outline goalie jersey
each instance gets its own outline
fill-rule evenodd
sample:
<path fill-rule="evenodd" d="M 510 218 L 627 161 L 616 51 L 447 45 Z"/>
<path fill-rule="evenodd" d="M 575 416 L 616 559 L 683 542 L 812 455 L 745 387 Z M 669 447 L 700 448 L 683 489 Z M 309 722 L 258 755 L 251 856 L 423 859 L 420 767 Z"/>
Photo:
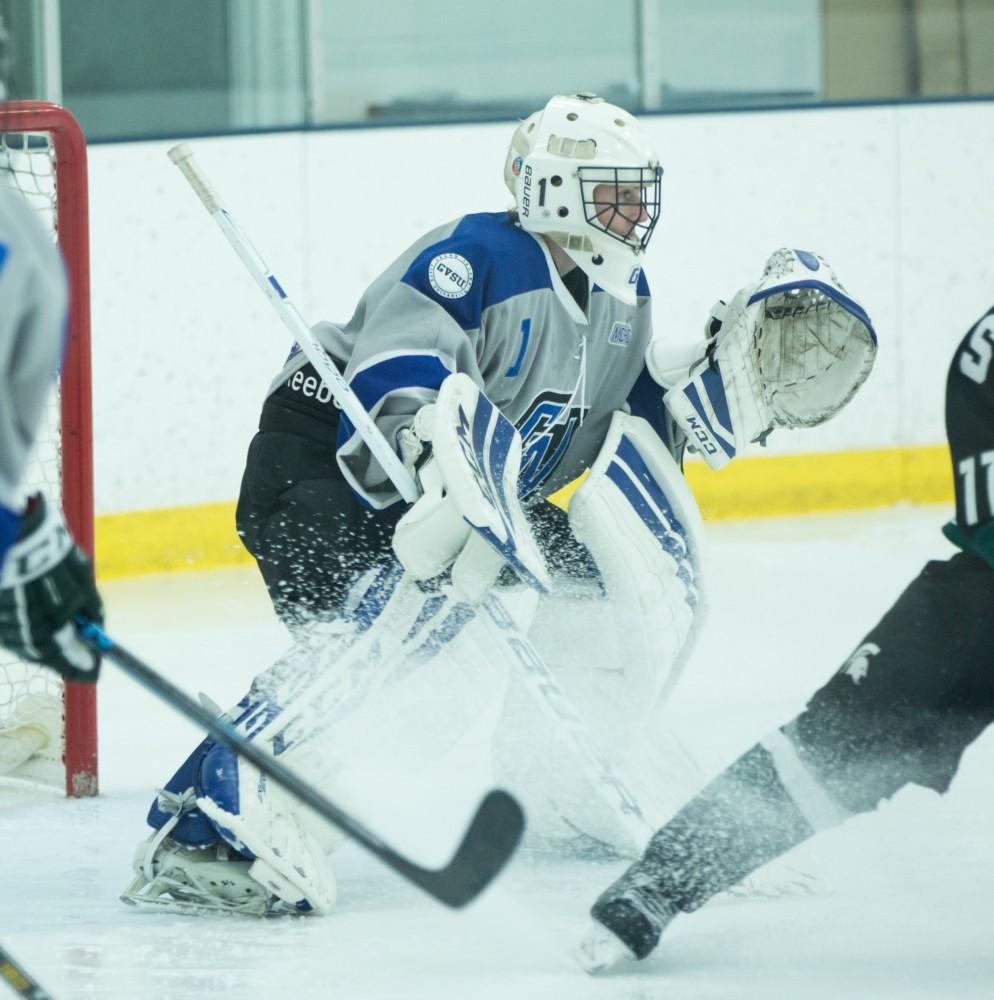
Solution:
<path fill-rule="evenodd" d="M 545 242 L 517 227 L 508 213 L 470 214 L 430 232 L 406 251 L 367 289 L 350 320 L 345 325 L 323 322 L 314 327 L 317 338 L 340 367 L 356 395 L 395 448 L 399 431 L 412 422 L 415 412 L 433 400 L 442 381 L 453 372 L 467 373 L 518 429 L 524 442 L 519 491 L 524 496 L 540 487 L 547 493 L 572 480 L 595 459 L 614 411 L 623 408 L 631 395 L 659 399 L 661 391 L 641 392 L 652 385 L 643 363 L 651 332 L 649 288 L 638 267 L 632 274 L 638 293 L 636 304 L 627 306 L 595 285 L 573 294 L 562 281 Z M 341 414 L 304 355 L 296 347 L 268 392 L 281 406 L 337 425 L 338 463 L 350 485 L 369 506 L 382 510 L 400 497 L 345 415 Z"/>

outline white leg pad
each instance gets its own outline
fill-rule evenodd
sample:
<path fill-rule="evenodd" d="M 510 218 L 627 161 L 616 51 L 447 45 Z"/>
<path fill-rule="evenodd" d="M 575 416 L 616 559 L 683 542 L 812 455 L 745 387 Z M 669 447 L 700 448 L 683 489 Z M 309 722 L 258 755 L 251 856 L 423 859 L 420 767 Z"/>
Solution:
<path fill-rule="evenodd" d="M 651 707 L 675 682 L 700 604 L 699 578 L 704 544 L 703 527 L 697 505 L 676 463 L 646 421 L 619 412 L 614 415 L 605 443 L 587 478 L 571 500 L 568 519 L 575 534 L 590 551 L 602 575 L 612 611 L 616 619 L 633 704 Z"/>
<path fill-rule="evenodd" d="M 322 844 L 301 815 L 304 810 L 285 792 L 245 761 L 237 759 L 237 799 L 206 794 L 197 797 L 197 805 L 216 827 L 225 841 L 240 851 L 251 853 L 257 859 L 250 869 L 250 874 L 259 881 L 275 896 L 302 911 L 329 912 L 335 904 L 336 884 L 327 854 L 333 838 Z"/>

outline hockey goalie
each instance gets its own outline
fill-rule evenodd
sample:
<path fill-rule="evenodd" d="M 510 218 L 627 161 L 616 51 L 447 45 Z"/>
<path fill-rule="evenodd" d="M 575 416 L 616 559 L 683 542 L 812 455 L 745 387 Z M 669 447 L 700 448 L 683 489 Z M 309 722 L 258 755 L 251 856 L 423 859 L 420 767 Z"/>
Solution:
<path fill-rule="evenodd" d="M 585 94 L 555 98 L 515 129 L 504 168 L 514 210 L 468 215 L 425 234 L 372 283 L 347 324 L 318 323 L 314 333 L 418 484 L 419 499 L 407 505 L 301 351 L 293 352 L 271 386 L 248 458 L 238 510 L 239 530 L 295 643 L 290 653 L 257 680 L 230 715 L 243 732 L 362 817 L 416 817 L 419 800 L 440 774 L 486 773 L 523 798 L 532 837 L 599 846 L 633 857 L 689 791 L 670 772 L 674 750 L 657 718 L 702 623 L 704 543 L 699 512 L 680 471 L 686 446 L 718 469 L 772 429 L 811 426 L 830 418 L 851 398 L 872 369 L 877 340 L 865 312 L 817 254 L 784 249 L 770 257 L 760 278 L 714 309 L 693 356 L 674 360 L 652 339 L 650 297 L 641 265 L 660 213 L 661 166 L 638 122 L 621 109 Z M 262 914 L 328 912 L 337 895 L 330 857 L 341 837 L 225 748 L 205 740 L 155 797 L 125 899 L 138 905 Z M 565 512 L 544 498 L 582 476 Z"/>

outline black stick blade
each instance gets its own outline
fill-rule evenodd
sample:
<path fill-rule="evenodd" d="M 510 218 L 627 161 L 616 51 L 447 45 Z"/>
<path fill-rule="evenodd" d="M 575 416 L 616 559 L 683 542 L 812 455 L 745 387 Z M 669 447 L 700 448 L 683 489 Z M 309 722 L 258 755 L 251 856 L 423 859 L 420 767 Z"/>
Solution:
<path fill-rule="evenodd" d="M 517 800 L 503 790 L 497 789 L 489 792 L 482 801 L 458 849 L 450 862 L 442 869 L 430 870 L 406 862 L 403 872 L 408 878 L 443 903 L 454 908 L 462 907 L 479 895 L 502 870 L 518 846 L 524 830 L 524 814 Z"/>

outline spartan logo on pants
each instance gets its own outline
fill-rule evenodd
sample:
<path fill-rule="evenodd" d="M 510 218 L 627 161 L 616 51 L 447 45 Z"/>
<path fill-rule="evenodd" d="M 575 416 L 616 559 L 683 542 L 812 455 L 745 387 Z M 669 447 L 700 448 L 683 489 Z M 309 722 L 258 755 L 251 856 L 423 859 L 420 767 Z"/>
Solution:
<path fill-rule="evenodd" d="M 583 411 L 581 407 L 569 405 L 573 394 L 551 390 L 539 394 L 516 425 L 523 441 L 521 470 L 519 478 L 519 497 L 527 496 L 551 473 L 566 451 L 575 430 L 581 422 Z"/>
<path fill-rule="evenodd" d="M 859 646 L 840 669 L 839 673 L 848 675 L 856 686 L 863 680 L 867 675 L 869 670 L 871 657 L 878 655 L 882 650 L 876 643 L 868 642 Z"/>

